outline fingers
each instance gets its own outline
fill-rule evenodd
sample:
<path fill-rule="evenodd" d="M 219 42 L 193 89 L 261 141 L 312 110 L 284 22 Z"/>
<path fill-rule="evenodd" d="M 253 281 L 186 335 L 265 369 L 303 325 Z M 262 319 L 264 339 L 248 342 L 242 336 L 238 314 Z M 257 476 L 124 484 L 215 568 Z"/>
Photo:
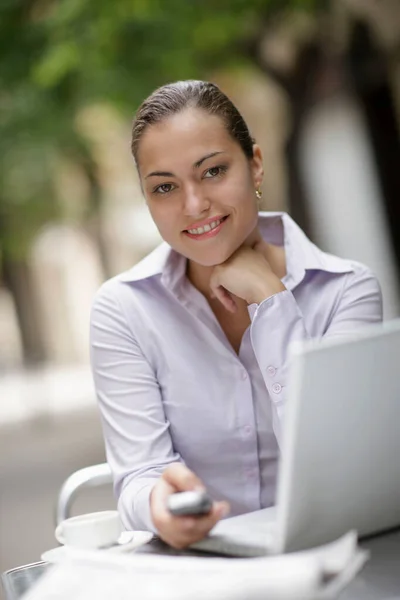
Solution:
<path fill-rule="evenodd" d="M 179 522 L 176 527 L 174 539 L 171 541 L 171 545 L 177 548 L 184 548 L 204 538 L 220 519 L 227 515 L 229 511 L 229 504 L 225 502 L 214 502 L 211 511 L 207 515 L 194 517 L 176 517 Z"/>
<path fill-rule="evenodd" d="M 167 499 L 169 495 L 178 492 L 194 490 L 205 490 L 204 486 L 200 479 L 189 469 L 181 463 L 174 463 L 167 467 L 153 489 L 151 496 L 151 510 L 154 523 L 159 530 L 163 528 L 172 526 L 172 516 L 167 507 Z"/>
<path fill-rule="evenodd" d="M 160 537 L 170 545 L 175 548 L 182 549 L 204 538 L 220 519 L 229 512 L 229 505 L 224 502 L 214 502 L 211 510 L 207 515 L 201 516 L 176 516 L 172 515 L 168 512 L 158 527 Z"/>
<path fill-rule="evenodd" d="M 158 530 L 165 520 L 166 522 L 170 514 L 167 508 L 167 500 L 168 496 L 176 492 L 176 488 L 172 487 L 162 476 L 152 490 L 150 499 L 152 518 Z"/>
<path fill-rule="evenodd" d="M 162 477 L 174 490 L 178 492 L 182 491 L 201 490 L 205 490 L 205 487 L 201 480 L 187 467 L 181 463 L 173 463 L 164 470 Z"/>
<path fill-rule="evenodd" d="M 167 500 L 169 495 L 178 492 L 194 490 L 205 490 L 204 486 L 201 480 L 189 469 L 181 463 L 174 463 L 165 469 L 152 491 L 150 499 L 151 512 L 153 521 L 163 538 L 169 542 L 168 536 L 170 530 L 179 529 L 179 520 L 183 517 L 177 517 L 171 514 L 167 508 Z"/>
<path fill-rule="evenodd" d="M 232 295 L 224 286 L 220 284 L 220 270 L 217 266 L 213 272 L 210 279 L 210 283 L 211 297 L 218 299 L 224 307 L 227 310 L 232 313 L 235 313 L 237 309 L 237 305 Z"/>
<path fill-rule="evenodd" d="M 167 500 L 168 496 L 179 491 L 187 491 L 197 489 L 204 489 L 204 485 L 198 477 L 183 464 L 177 463 L 168 467 L 153 488 L 150 498 L 151 516 L 161 538 L 173 547 L 181 549 L 204 538 L 219 520 L 229 512 L 229 504 L 225 502 L 214 502 L 211 510 L 207 515 L 195 516 L 176 516 L 171 514 L 167 508 Z"/>
<path fill-rule="evenodd" d="M 212 288 L 212 293 L 213 297 L 217 298 L 228 311 L 234 313 L 237 309 L 237 305 L 232 296 L 226 289 L 221 286 L 217 286 L 214 288 Z"/>

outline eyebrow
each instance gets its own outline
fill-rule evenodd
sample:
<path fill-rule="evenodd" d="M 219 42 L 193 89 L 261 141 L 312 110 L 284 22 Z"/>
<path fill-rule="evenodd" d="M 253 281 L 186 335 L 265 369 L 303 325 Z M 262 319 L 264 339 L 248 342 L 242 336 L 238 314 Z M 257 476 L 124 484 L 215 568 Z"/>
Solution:
<path fill-rule="evenodd" d="M 204 161 L 217 155 L 224 153 L 223 151 L 217 151 L 206 155 L 197 161 L 193 164 L 193 168 L 199 168 Z M 174 174 L 171 172 L 158 171 L 154 171 L 149 174 L 144 178 L 147 179 L 151 177 L 174 177 Z"/>

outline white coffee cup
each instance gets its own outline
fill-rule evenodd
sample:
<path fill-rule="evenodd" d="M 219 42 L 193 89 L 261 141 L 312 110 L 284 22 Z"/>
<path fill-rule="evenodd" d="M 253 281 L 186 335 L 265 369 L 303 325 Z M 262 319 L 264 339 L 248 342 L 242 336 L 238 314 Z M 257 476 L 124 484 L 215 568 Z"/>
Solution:
<path fill-rule="evenodd" d="M 91 549 L 105 547 L 109 546 L 117 542 L 123 529 L 119 517 L 118 512 L 110 510 L 84 514 L 67 519 L 60 523 L 55 531 L 55 537 L 61 544 L 80 548 Z"/>

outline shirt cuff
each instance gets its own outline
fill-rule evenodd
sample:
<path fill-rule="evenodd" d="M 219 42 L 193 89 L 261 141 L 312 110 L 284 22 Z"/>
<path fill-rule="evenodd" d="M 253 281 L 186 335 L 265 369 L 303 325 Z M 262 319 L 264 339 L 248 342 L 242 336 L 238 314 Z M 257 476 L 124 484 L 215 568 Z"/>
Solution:
<path fill-rule="evenodd" d="M 278 407 L 284 400 L 286 394 L 289 346 L 294 341 L 303 340 L 308 338 L 302 314 L 291 292 L 286 290 L 276 294 L 262 302 L 257 308 L 250 329 L 251 343 L 266 386 L 273 404 Z"/>
<path fill-rule="evenodd" d="M 278 369 L 286 365 L 289 344 L 296 340 L 303 340 L 308 338 L 304 325 L 303 316 L 297 304 L 293 295 L 288 289 L 268 298 L 256 306 L 250 329 L 251 342 L 260 367 L 263 371 L 271 365 Z"/>
<path fill-rule="evenodd" d="M 283 290 L 278 292 L 267 298 L 258 304 L 254 303 L 248 305 L 248 312 L 251 322 L 253 321 L 260 311 L 260 309 L 263 310 L 262 306 L 263 307 L 267 306 L 272 304 L 274 299 L 289 291 L 287 290 Z"/>
<path fill-rule="evenodd" d="M 121 494 L 118 504 L 118 509 L 122 523 L 127 530 L 143 530 L 150 531 L 157 534 L 158 532 L 152 521 L 150 507 L 150 494 L 157 480 L 152 480 L 146 483 L 140 482 L 143 485 L 137 490 L 130 489 L 129 483 Z"/>

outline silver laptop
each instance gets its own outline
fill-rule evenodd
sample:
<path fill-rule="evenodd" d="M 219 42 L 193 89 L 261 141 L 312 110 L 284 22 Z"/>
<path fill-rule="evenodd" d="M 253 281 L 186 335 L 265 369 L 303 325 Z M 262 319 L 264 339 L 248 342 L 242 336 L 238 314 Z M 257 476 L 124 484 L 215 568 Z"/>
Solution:
<path fill-rule="evenodd" d="M 210 552 L 243 556 L 252 556 L 297 551 L 332 541 L 354 528 L 361 537 L 400 525 L 400 319 L 367 328 L 350 338 L 327 341 L 310 341 L 291 347 L 288 394 L 285 410 L 276 506 L 220 521 L 206 539 L 194 544 L 194 548 Z"/>

